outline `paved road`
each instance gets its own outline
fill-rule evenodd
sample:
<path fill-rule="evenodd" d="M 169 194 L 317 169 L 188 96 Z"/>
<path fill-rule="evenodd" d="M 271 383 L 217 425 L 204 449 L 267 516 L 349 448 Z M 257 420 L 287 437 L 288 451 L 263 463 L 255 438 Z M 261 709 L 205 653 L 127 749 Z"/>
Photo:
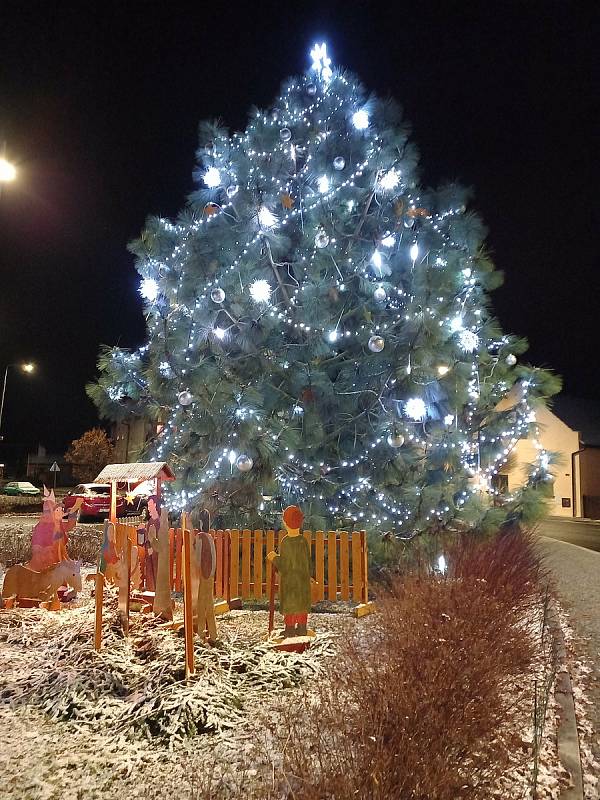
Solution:
<path fill-rule="evenodd" d="M 576 683 L 578 691 L 583 688 L 590 705 L 585 708 L 591 730 L 578 719 L 580 730 L 580 743 L 588 754 L 584 755 L 585 771 L 597 777 L 600 773 L 600 563 L 600 553 L 552 538 L 541 537 L 540 542 L 546 557 L 546 562 L 554 574 L 560 601 L 576 634 L 574 643 L 575 657 L 582 655 L 587 657 L 590 671 L 588 675 L 580 675 Z M 585 798 L 600 799 L 600 785 L 596 783 L 595 787 L 590 786 Z M 569 522 L 563 522 L 557 526 L 553 526 L 558 533 L 564 530 L 569 534 Z M 589 753 L 590 748 L 598 763 L 592 766 Z M 592 536 L 593 531 L 584 527 L 582 535 Z M 596 525 L 596 529 L 600 537 L 600 526 Z"/>
<path fill-rule="evenodd" d="M 577 545 L 592 550 L 600 552 L 600 521 L 586 520 L 579 520 L 570 518 L 554 517 L 549 517 L 540 524 L 538 530 L 540 534 L 546 537 Z"/>

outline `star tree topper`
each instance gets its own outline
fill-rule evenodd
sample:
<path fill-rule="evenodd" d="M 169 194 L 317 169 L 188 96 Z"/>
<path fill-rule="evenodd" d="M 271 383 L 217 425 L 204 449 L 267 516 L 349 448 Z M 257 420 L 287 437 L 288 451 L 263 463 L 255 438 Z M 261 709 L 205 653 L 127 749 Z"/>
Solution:
<path fill-rule="evenodd" d="M 315 44 L 310 53 L 310 55 L 313 60 L 312 68 L 314 69 L 322 80 L 327 83 L 332 78 L 331 60 L 328 56 L 326 43 Z"/>

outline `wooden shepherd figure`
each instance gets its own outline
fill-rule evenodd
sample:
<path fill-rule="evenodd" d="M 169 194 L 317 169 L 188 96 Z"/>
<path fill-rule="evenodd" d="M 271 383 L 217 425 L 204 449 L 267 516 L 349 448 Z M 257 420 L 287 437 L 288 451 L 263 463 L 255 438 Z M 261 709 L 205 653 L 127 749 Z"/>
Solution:
<path fill-rule="evenodd" d="M 159 523 L 157 527 L 156 520 L 151 519 L 148 525 L 148 537 L 153 552 L 157 557 L 157 565 L 155 581 L 155 595 L 153 607 L 154 614 L 166 620 L 172 620 L 173 616 L 169 568 L 170 560 L 169 522 L 167 509 L 163 508 L 160 512 Z"/>
<path fill-rule="evenodd" d="M 284 638 L 308 636 L 307 618 L 311 608 L 311 561 L 309 545 L 300 531 L 304 515 L 298 506 L 288 506 L 283 513 L 283 521 L 287 534 L 280 543 L 279 554 L 273 551 L 266 556 L 280 574 L 279 596 L 280 602 L 280 611 L 283 615 L 285 625 Z"/>

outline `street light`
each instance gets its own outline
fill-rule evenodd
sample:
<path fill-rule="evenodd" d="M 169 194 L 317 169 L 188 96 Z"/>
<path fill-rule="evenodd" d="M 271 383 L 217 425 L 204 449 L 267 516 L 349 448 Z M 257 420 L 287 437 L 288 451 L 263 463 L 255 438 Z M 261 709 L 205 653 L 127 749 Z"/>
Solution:
<path fill-rule="evenodd" d="M 0 157 L 0 180 L 3 183 L 9 183 L 14 180 L 17 176 L 17 168 L 3 157 Z"/>
<path fill-rule="evenodd" d="M 9 183 L 15 180 L 17 175 L 17 169 L 6 157 L 6 141 L 3 141 L 2 152 L 0 156 L 0 196 L 1 198 L 3 185 L 5 183 Z"/>
<path fill-rule="evenodd" d="M 6 366 L 4 374 L 3 388 L 0 403 L 0 442 L 2 439 L 1 431 L 2 429 L 2 421 L 6 389 L 8 372 L 11 367 L 17 367 L 27 374 L 31 374 L 35 369 L 35 364 L 30 362 L 19 364 L 10 364 Z"/>
<path fill-rule="evenodd" d="M 4 157 L 0 157 L 0 182 L 11 182 L 15 180 L 17 172 L 15 166 L 11 163 Z"/>

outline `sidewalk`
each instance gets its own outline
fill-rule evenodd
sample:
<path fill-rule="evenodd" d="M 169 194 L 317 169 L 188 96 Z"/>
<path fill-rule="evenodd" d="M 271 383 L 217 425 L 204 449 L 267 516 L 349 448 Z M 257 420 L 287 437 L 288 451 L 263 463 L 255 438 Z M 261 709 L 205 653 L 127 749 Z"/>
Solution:
<path fill-rule="evenodd" d="M 592 669 L 586 689 L 586 694 L 593 705 L 586 711 L 594 729 L 592 749 L 596 760 L 600 762 L 600 552 L 596 552 L 568 543 L 540 536 L 541 548 L 554 575 L 562 607 L 568 614 L 570 623 L 579 639 L 578 646 L 581 655 L 588 657 Z"/>

